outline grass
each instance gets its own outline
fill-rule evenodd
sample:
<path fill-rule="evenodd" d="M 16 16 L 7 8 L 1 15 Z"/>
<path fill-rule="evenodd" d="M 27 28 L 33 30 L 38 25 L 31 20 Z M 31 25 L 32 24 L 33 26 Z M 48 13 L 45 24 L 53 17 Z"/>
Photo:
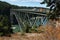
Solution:
<path fill-rule="evenodd" d="M 22 33 L 24 34 L 18 33 L 12 34 L 12 37 L 0 37 L 1 40 L 5 40 L 3 39 L 10 40 L 60 40 L 60 26 L 55 27 L 49 24 L 47 25 L 44 27 L 45 26 L 41 26 L 36 29 L 38 32 L 26 33 Z"/>

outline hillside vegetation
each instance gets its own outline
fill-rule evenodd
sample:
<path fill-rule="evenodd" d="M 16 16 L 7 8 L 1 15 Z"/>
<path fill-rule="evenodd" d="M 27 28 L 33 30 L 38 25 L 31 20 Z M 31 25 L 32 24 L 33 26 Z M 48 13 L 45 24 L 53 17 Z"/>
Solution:
<path fill-rule="evenodd" d="M 30 8 L 30 9 L 34 7 L 28 7 L 20 6 L 9 4 L 10 3 L 0 1 L 0 36 L 5 35 L 12 33 L 13 33 L 11 27 L 10 14 L 10 9 L 16 9 L 27 8 L 27 9 Z"/>

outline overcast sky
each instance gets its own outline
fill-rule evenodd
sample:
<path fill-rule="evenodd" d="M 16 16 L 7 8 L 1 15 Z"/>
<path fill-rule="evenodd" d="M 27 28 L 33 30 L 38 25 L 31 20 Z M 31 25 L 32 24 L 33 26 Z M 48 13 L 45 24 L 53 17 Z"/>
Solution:
<path fill-rule="evenodd" d="M 17 5 L 20 6 L 26 6 L 37 7 L 46 7 L 46 4 L 43 4 L 43 5 L 39 3 L 43 1 L 44 0 L 2 0 L 0 1 L 5 1 L 11 4 Z"/>

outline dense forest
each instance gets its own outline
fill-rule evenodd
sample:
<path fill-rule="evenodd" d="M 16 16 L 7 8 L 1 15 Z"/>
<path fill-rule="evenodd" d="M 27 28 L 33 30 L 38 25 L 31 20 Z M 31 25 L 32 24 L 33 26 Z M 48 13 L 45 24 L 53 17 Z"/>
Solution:
<path fill-rule="evenodd" d="M 0 0 L 0 36 L 5 36 L 9 34 L 9 36 L 12 32 L 10 20 L 10 9 L 11 7 L 9 6 L 11 5 L 5 2 L 1 2 Z"/>

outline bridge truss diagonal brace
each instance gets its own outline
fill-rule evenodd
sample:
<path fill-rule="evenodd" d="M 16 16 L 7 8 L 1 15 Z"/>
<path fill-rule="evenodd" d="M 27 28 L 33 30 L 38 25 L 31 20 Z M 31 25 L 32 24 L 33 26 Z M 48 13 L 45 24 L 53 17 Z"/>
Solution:
<path fill-rule="evenodd" d="M 19 27 L 21 32 L 23 32 L 21 25 L 22 25 L 21 20 L 20 20 L 18 15 L 20 14 L 16 15 L 18 14 L 16 12 L 12 12 L 10 13 L 11 21 L 11 25 L 13 22 L 13 16 L 14 14 L 18 22 Z"/>
<path fill-rule="evenodd" d="M 42 20 L 40 21 L 43 26 L 43 19 L 42 19 L 43 17 L 38 17 L 39 16 L 35 17 L 35 19 L 33 23 L 31 21 L 28 13 L 26 12 L 26 13 L 21 13 L 20 11 L 19 12 L 16 12 L 16 11 L 11 11 L 10 16 L 11 16 L 11 23 L 13 23 L 12 19 L 13 20 L 12 16 L 15 15 L 16 18 L 18 22 L 18 24 L 21 32 L 23 31 L 22 25 L 24 28 L 25 24 L 24 23 L 25 23 L 25 21 L 30 23 L 29 24 L 31 27 L 36 24 L 37 19 L 39 19 L 40 18 Z M 24 19 L 23 17 L 25 17 Z M 26 19 L 27 16 L 27 19 Z M 29 20 L 27 21 L 27 20 Z M 23 14 L 24 14 L 24 15 Z M 33 17 L 32 17 L 33 18 Z M 25 19 L 26 19 L 26 20 Z M 46 21 L 46 20 L 45 21 Z"/>

